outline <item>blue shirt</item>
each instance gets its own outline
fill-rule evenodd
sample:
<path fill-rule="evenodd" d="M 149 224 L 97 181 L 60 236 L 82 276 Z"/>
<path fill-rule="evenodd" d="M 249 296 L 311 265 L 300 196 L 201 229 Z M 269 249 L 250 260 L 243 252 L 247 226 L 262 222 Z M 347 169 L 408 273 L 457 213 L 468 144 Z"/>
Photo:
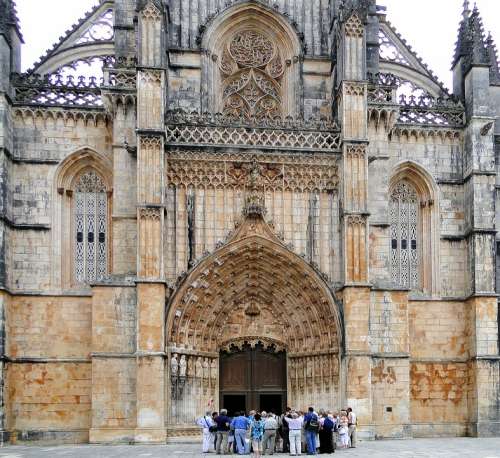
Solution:
<path fill-rule="evenodd" d="M 247 430 L 250 424 L 250 422 L 247 418 L 243 416 L 239 416 L 239 417 L 234 418 L 231 424 L 232 427 L 236 430 L 236 429 L 240 429 Z"/>
<path fill-rule="evenodd" d="M 261 441 L 263 437 L 264 431 L 264 421 L 262 420 L 258 420 L 260 421 L 253 420 L 251 426 L 251 436 L 252 440 Z"/>
<path fill-rule="evenodd" d="M 304 418 L 304 422 L 306 425 L 306 430 L 309 423 L 310 421 L 314 419 L 318 424 L 319 421 L 318 416 L 314 413 L 313 413 L 309 412 L 311 413 L 306 414 Z"/>

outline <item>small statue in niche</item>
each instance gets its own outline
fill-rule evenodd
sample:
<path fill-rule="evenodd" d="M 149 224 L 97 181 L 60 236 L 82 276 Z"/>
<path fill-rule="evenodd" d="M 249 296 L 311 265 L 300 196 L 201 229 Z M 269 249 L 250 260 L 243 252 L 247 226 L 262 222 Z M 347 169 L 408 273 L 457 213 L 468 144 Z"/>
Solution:
<path fill-rule="evenodd" d="M 173 354 L 170 365 L 171 365 L 171 377 L 173 378 L 177 376 L 178 374 L 179 362 L 178 364 L 177 354 Z"/>
<path fill-rule="evenodd" d="M 187 363 L 186 356 L 182 354 L 179 363 L 179 373 L 180 377 L 184 377 L 186 376 L 187 368 Z"/>

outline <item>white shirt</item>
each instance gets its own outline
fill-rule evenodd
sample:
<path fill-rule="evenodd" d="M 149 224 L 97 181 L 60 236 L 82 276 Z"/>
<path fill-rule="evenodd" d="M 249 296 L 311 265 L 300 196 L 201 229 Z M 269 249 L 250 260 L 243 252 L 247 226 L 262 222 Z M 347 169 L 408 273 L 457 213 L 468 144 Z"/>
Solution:
<path fill-rule="evenodd" d="M 303 424 L 304 420 L 302 416 L 297 418 L 289 418 L 285 416 L 284 418 L 285 420 L 288 424 L 290 430 L 297 430 L 302 429 Z"/>
<path fill-rule="evenodd" d="M 215 425 L 215 423 L 212 418 L 211 416 L 205 416 L 199 418 L 196 423 L 198 426 L 204 429 L 209 429 L 209 427 Z"/>
<path fill-rule="evenodd" d="M 348 416 L 349 422 L 349 424 L 351 424 L 355 425 L 356 423 L 356 414 L 354 412 L 350 412 Z"/>

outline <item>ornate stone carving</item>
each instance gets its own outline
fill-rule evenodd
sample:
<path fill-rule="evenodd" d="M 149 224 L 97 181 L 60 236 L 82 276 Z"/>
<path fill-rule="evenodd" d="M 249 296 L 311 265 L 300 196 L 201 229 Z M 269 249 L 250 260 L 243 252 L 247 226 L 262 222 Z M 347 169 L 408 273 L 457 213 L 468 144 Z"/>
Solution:
<path fill-rule="evenodd" d="M 269 119 L 278 118 L 283 115 L 280 79 L 284 72 L 285 67 L 279 51 L 274 41 L 262 33 L 254 30 L 244 30 L 236 33 L 226 44 L 219 62 L 219 66 L 223 79 L 222 85 L 223 113 L 228 116 L 236 118 L 246 118 Z"/>
<path fill-rule="evenodd" d="M 302 156 L 283 155 L 257 155 L 256 159 L 259 168 L 257 181 L 262 190 L 276 190 L 310 192 L 332 192 L 338 188 L 338 167 L 337 158 L 318 155 Z M 187 187 L 191 186 L 209 188 L 246 188 L 249 184 L 248 180 L 252 169 L 252 163 L 245 155 L 225 154 L 219 156 L 193 152 L 172 152 L 168 158 L 167 179 L 169 185 Z"/>
<path fill-rule="evenodd" d="M 141 12 L 143 19 L 156 21 L 161 19 L 161 13 L 152 2 L 148 2 L 144 9 Z"/>
<path fill-rule="evenodd" d="M 141 219 L 146 220 L 159 220 L 160 218 L 160 213 L 161 209 L 159 208 L 143 208 L 139 210 L 140 217 Z"/>
<path fill-rule="evenodd" d="M 351 158 L 364 158 L 366 154 L 366 146 L 362 145 L 349 145 L 346 149 L 346 155 Z"/>
<path fill-rule="evenodd" d="M 351 83 L 344 83 L 345 93 L 347 95 L 363 96 L 365 93 L 365 86 L 361 84 Z"/>
<path fill-rule="evenodd" d="M 364 28 L 363 24 L 359 18 L 357 14 L 354 14 L 346 21 L 345 26 L 346 35 L 349 37 L 358 38 L 363 38 L 364 32 Z"/>
<path fill-rule="evenodd" d="M 266 212 L 265 203 L 265 197 L 263 192 L 262 177 L 262 169 L 254 158 L 252 163 L 248 179 L 247 195 L 245 199 L 245 204 L 243 214 L 248 217 L 265 216 Z M 255 312 L 255 306 L 252 310 Z M 261 313 L 259 310 L 257 314 Z"/>
<path fill-rule="evenodd" d="M 74 192 L 99 193 L 103 193 L 107 191 L 106 186 L 103 180 L 98 174 L 93 171 L 88 171 L 80 176 L 75 186 Z"/>

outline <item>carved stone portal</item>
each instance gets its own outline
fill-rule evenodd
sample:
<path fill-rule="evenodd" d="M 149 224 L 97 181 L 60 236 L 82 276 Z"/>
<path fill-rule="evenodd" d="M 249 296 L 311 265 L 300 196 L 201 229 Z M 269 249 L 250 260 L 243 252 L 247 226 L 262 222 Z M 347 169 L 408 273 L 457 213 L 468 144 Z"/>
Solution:
<path fill-rule="evenodd" d="M 191 417 L 211 405 L 216 409 L 221 407 L 218 403 L 218 377 L 219 351 L 255 342 L 286 351 L 290 370 L 287 382 L 289 402 L 301 407 L 312 401 L 329 408 L 334 408 L 338 402 L 339 372 L 339 359 L 342 335 L 340 315 L 331 292 L 319 274 L 301 258 L 288 250 L 265 222 L 259 212 L 248 215 L 228 242 L 196 266 L 180 285 L 174 294 L 167 323 L 168 335 L 168 352 L 184 356 L 187 360 L 187 376 L 183 393 L 179 391 L 181 381 L 178 358 L 173 359 L 173 389 L 171 401 L 170 424 L 180 426 L 192 421 Z"/>

